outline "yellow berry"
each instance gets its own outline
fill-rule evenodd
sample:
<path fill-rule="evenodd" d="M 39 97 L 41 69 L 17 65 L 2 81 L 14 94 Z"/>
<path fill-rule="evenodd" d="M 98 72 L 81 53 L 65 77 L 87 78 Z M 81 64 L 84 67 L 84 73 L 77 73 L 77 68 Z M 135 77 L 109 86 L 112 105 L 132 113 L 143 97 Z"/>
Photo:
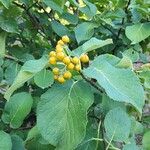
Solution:
<path fill-rule="evenodd" d="M 62 52 L 63 50 L 62 46 L 61 45 L 57 45 L 56 48 L 56 52 Z"/>
<path fill-rule="evenodd" d="M 69 79 L 73 76 L 72 75 L 70 71 L 66 71 L 63 75 L 63 76 L 65 79 Z"/>
<path fill-rule="evenodd" d="M 85 63 L 89 62 L 89 58 L 88 55 L 85 54 L 80 57 L 81 62 Z"/>
<path fill-rule="evenodd" d="M 63 60 L 65 56 L 66 55 L 62 52 L 58 52 L 56 55 L 57 59 L 59 60 Z"/>
<path fill-rule="evenodd" d="M 55 57 L 56 56 L 56 52 L 55 51 L 51 51 L 49 54 L 50 57 Z"/>
<path fill-rule="evenodd" d="M 67 56 L 66 57 L 65 56 L 63 60 L 64 64 L 69 64 L 70 62 L 70 58 L 71 57 Z"/>
<path fill-rule="evenodd" d="M 54 79 L 57 80 L 58 78 L 58 76 L 56 75 L 54 75 Z"/>
<path fill-rule="evenodd" d="M 50 57 L 49 62 L 49 63 L 53 65 L 56 64 L 56 58 L 54 57 Z"/>
<path fill-rule="evenodd" d="M 57 43 L 57 45 L 59 45 L 64 46 L 64 42 L 61 40 L 60 39 Z"/>
<path fill-rule="evenodd" d="M 77 71 L 80 71 L 81 69 L 81 67 L 78 63 L 75 67 L 76 72 Z"/>
<path fill-rule="evenodd" d="M 74 68 L 74 64 L 73 63 L 69 63 L 67 67 L 69 70 L 73 70 Z"/>
<path fill-rule="evenodd" d="M 58 75 L 59 73 L 59 68 L 55 67 L 56 68 L 52 68 L 54 69 L 52 70 L 54 74 L 54 75 Z"/>
<path fill-rule="evenodd" d="M 69 37 L 66 35 L 62 37 L 62 41 L 66 43 L 69 43 L 70 41 Z"/>
<path fill-rule="evenodd" d="M 57 80 L 59 81 L 57 82 L 64 83 L 65 81 L 65 80 L 63 76 L 59 76 Z"/>
<path fill-rule="evenodd" d="M 78 57 L 74 57 L 73 56 L 72 61 L 74 64 L 78 64 L 79 62 L 79 58 Z"/>

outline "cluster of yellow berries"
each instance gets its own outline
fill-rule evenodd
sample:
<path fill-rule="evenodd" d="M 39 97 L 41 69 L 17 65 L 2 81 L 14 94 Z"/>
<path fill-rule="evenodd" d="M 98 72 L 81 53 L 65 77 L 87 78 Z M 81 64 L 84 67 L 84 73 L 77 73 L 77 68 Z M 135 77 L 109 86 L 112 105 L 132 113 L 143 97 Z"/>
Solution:
<path fill-rule="evenodd" d="M 61 83 L 65 83 L 64 82 L 72 77 L 72 75 L 71 71 L 73 71 L 74 70 L 79 72 L 81 69 L 81 62 L 83 63 L 87 63 L 89 62 L 89 58 L 88 55 L 84 54 L 83 56 L 82 54 L 80 58 L 79 58 L 75 56 L 76 57 L 72 57 L 67 55 L 65 50 L 64 49 L 65 45 L 69 43 L 70 41 L 69 37 L 65 35 L 66 36 L 63 36 L 61 40 L 58 41 L 56 46 L 55 51 L 51 51 L 49 54 L 49 62 L 51 65 L 55 65 L 55 66 L 52 71 L 53 71 L 54 77 L 54 79 Z M 60 69 L 57 65 L 60 63 L 64 64 L 65 67 L 62 69 Z"/>

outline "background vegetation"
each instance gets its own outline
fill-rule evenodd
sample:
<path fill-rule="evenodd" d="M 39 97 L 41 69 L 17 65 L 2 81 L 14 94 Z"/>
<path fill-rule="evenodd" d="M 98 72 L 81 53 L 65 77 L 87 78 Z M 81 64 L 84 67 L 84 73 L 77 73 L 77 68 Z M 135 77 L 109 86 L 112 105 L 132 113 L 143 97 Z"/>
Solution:
<path fill-rule="evenodd" d="M 138 149 L 150 150 L 150 103 L 150 37 L 150 0 L 0 0 L 0 118 L 0 150 L 54 150 L 52 149 L 61 150 L 105 150 L 112 149 L 117 150 L 121 149 L 126 150 L 140 150 Z M 49 64 L 49 52 L 54 51 L 58 40 L 65 35 L 69 36 L 70 42 L 64 48 L 66 54 L 70 57 L 79 57 L 84 54 L 88 54 L 90 62 L 82 65 L 81 72 L 71 71 L 72 78 L 63 84 L 58 83 L 54 78 L 52 71 L 54 65 Z M 61 64 L 57 66 L 61 69 Z"/>

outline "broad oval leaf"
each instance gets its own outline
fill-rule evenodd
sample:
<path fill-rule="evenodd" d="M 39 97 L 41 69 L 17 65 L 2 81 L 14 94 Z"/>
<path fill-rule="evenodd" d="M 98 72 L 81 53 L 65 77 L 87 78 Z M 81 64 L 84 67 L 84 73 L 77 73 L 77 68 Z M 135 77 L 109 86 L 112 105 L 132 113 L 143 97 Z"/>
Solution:
<path fill-rule="evenodd" d="M 4 75 L 6 80 L 8 84 L 12 84 L 18 73 L 20 69 L 21 68 L 19 64 L 15 62 L 11 63 L 10 64 L 7 68 L 6 67 L 5 74 Z"/>
<path fill-rule="evenodd" d="M 128 115 L 119 107 L 109 111 L 106 116 L 104 121 L 105 131 L 106 129 L 106 134 L 110 140 L 119 141 L 121 142 L 127 140 L 129 136 L 130 132 L 131 125 L 131 121 Z"/>
<path fill-rule="evenodd" d="M 63 11 L 62 9 L 55 1 L 51 0 L 44 0 L 44 3 L 52 9 L 58 11 L 61 15 Z"/>
<path fill-rule="evenodd" d="M 136 144 L 134 137 L 131 137 L 131 138 L 128 143 L 127 143 L 123 146 L 123 150 L 140 150 L 140 149 Z"/>
<path fill-rule="evenodd" d="M 30 113 L 33 101 L 33 100 L 30 94 L 29 94 L 25 92 L 21 92 L 23 93 L 18 93 L 14 95 L 9 99 L 11 100 L 7 102 L 5 106 L 4 111 L 2 115 L 2 119 L 4 123 L 9 124 L 11 128 L 17 128 L 21 126 L 23 122 L 23 121 L 28 114 Z"/>
<path fill-rule="evenodd" d="M 8 100 L 9 100 L 14 91 L 23 85 L 23 84 L 34 76 L 34 74 L 29 72 L 25 72 L 21 70 L 18 74 L 16 78 L 13 83 L 6 92 L 4 96 L 5 99 Z"/>
<path fill-rule="evenodd" d="M 1 138 L 0 143 L 0 150 L 11 150 L 12 148 L 12 144 L 10 135 L 4 132 L 5 131 L 0 131 L 0 140 Z"/>
<path fill-rule="evenodd" d="M 74 31 L 75 32 L 75 36 L 78 43 L 79 43 L 85 40 L 89 40 L 93 35 L 94 33 L 94 29 L 96 26 L 96 24 L 88 22 L 83 22 L 85 23 L 78 24 Z"/>
<path fill-rule="evenodd" d="M 71 24 L 77 24 L 78 22 L 78 16 L 76 14 L 72 14 L 67 12 L 65 12 L 62 14 L 62 18 L 63 18 L 69 22 Z"/>
<path fill-rule="evenodd" d="M 48 60 L 44 55 L 41 59 L 37 60 L 30 60 L 25 63 L 22 67 L 20 71 L 15 79 L 13 83 L 6 92 L 4 96 L 5 99 L 8 100 L 9 100 L 10 97 L 15 90 L 20 87 L 27 81 L 32 78 L 35 74 L 39 72 L 46 67 L 46 66 L 48 62 Z"/>
<path fill-rule="evenodd" d="M 40 59 L 36 60 L 30 60 L 26 62 L 25 63 L 22 67 L 22 71 L 24 71 L 32 73 L 36 73 L 40 71 L 48 64 L 48 60 L 46 56 L 44 56 Z"/>
<path fill-rule="evenodd" d="M 87 0 L 83 0 L 86 5 L 87 6 L 81 7 L 79 7 L 79 10 L 83 13 L 90 19 L 94 16 L 95 16 L 97 12 L 97 8 L 95 4 L 92 3 Z"/>
<path fill-rule="evenodd" d="M 51 24 L 52 28 L 56 34 L 60 36 L 61 37 L 65 35 L 66 35 L 70 36 L 70 32 L 68 28 L 60 23 L 54 20 L 50 22 L 52 23 Z"/>
<path fill-rule="evenodd" d="M 24 141 L 18 136 L 14 134 L 15 135 L 11 135 L 12 145 L 12 149 L 10 150 L 18 150 L 16 149 L 21 150 L 25 150 L 24 143 Z"/>
<path fill-rule="evenodd" d="M 106 45 L 111 44 L 113 43 L 112 39 L 102 40 L 100 40 L 98 39 L 94 37 L 92 38 L 88 41 L 84 43 L 84 44 L 77 48 L 78 49 L 73 50 L 72 55 L 75 55 L 80 56 L 80 55 L 91 51 L 97 49 Z"/>
<path fill-rule="evenodd" d="M 134 72 L 129 69 L 118 68 L 112 65 L 113 59 L 114 59 L 117 60 L 116 57 L 109 57 L 112 58 L 112 60 L 108 61 L 104 59 L 107 55 L 106 53 L 106 55 L 102 55 L 96 58 L 90 66 L 86 70 L 85 68 L 83 72 L 87 77 L 96 79 L 100 86 L 105 89 L 106 92 L 108 96 L 114 100 L 122 102 L 126 102 L 132 104 L 141 114 L 144 104 L 144 91 L 141 85 L 139 80 L 135 74 Z"/>
<path fill-rule="evenodd" d="M 131 26 L 127 26 L 125 32 L 126 36 L 132 41 L 132 44 L 135 44 L 140 42 L 150 36 L 150 23 L 138 23 L 140 24 L 136 24 Z"/>
<path fill-rule="evenodd" d="M 84 81 L 75 82 L 69 81 L 63 85 L 55 85 L 45 93 L 42 95 L 41 100 L 38 105 L 37 112 L 37 125 L 39 130 L 44 138 L 45 139 L 53 145 L 56 146 L 56 150 L 66 150 L 73 149 L 82 141 L 84 137 L 86 132 L 87 118 L 87 111 L 93 102 L 93 94 L 88 84 L 83 82 Z"/>
<path fill-rule="evenodd" d="M 48 87 L 48 86 L 52 85 L 54 81 L 54 77 L 52 72 L 48 70 L 44 69 L 38 73 L 34 76 L 34 80 L 35 84 L 43 89 Z"/>

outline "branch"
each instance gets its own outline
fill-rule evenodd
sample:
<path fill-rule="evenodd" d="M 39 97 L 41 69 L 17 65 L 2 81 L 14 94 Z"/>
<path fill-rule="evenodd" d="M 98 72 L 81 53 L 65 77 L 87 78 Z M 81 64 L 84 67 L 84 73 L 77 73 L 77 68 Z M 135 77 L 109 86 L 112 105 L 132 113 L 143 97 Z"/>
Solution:
<path fill-rule="evenodd" d="M 126 7 L 125 8 L 125 12 L 127 15 L 128 11 L 128 8 L 131 2 L 131 0 L 129 0 Z M 121 33 L 122 29 L 122 28 L 120 28 L 118 32 L 118 39 Z M 122 20 L 122 24 L 121 22 L 122 26 L 125 22 L 125 16 Z"/>
<path fill-rule="evenodd" d="M 12 60 L 18 62 L 20 61 L 16 58 L 12 56 L 4 54 L 6 55 L 4 56 L 7 60 L 8 59 Z"/>
<path fill-rule="evenodd" d="M 50 19 L 52 17 L 45 9 L 41 4 L 37 4 L 37 5 L 41 10 L 42 8 L 44 12 Z"/>
<path fill-rule="evenodd" d="M 97 90 L 101 93 L 105 93 L 104 92 L 100 87 L 95 84 L 96 83 L 91 80 L 87 78 L 80 72 L 80 74 L 85 81 L 86 81 Z"/>
<path fill-rule="evenodd" d="M 127 15 L 128 11 L 128 8 L 131 2 L 131 0 L 128 0 L 128 2 L 125 8 L 125 12 Z M 116 41 L 118 40 L 121 34 L 122 28 L 122 27 L 118 30 L 118 32 L 117 36 Z M 125 18 L 126 17 L 122 18 L 121 27 L 122 25 L 123 26 L 125 22 Z M 117 47 L 117 43 L 116 45 L 113 49 L 112 52 L 113 50 L 113 54 L 114 53 Z"/>

